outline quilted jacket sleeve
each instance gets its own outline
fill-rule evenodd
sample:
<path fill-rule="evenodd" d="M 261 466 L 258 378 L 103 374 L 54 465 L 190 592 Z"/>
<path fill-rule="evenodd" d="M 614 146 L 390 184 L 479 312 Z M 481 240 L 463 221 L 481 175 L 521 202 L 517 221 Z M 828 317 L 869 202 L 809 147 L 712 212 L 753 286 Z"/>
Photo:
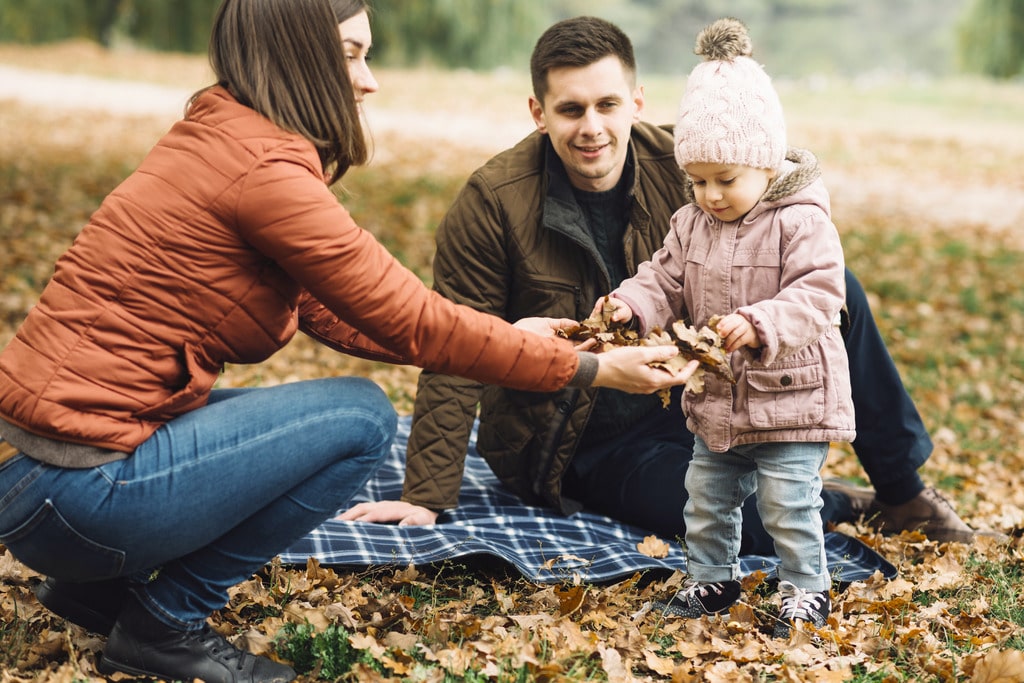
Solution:
<path fill-rule="evenodd" d="M 357 330 L 376 345 L 421 367 L 515 388 L 548 392 L 566 385 L 575 373 L 579 360 L 570 343 L 553 337 L 545 338 L 513 328 L 503 320 L 454 303 L 429 290 L 416 275 L 400 264 L 371 234 L 359 228 L 330 191 L 294 151 L 276 149 L 258 159 L 240 191 L 236 214 L 240 233 L 254 247 L 270 257 L 314 297 L 348 326 Z"/>
<path fill-rule="evenodd" d="M 341 319 L 307 292 L 304 292 L 299 303 L 300 328 L 308 335 L 319 342 L 338 351 L 370 360 L 399 364 L 410 364 L 409 359 L 369 339 L 357 329 Z"/>
<path fill-rule="evenodd" d="M 407 466 L 402 500 L 436 510 L 456 508 L 463 474 L 466 452 L 482 389 L 481 383 L 451 375 L 425 371 L 420 376 L 411 431 L 407 449 Z M 437 228 L 434 267 L 434 287 L 443 297 L 504 318 L 509 287 L 508 266 L 498 203 L 479 174 L 474 174 Z"/>

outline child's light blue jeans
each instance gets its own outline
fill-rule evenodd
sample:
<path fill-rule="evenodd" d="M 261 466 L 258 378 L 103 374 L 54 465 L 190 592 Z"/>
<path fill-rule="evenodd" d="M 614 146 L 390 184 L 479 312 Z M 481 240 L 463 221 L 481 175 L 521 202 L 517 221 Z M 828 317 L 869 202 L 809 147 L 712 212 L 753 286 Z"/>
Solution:
<path fill-rule="evenodd" d="M 829 590 L 831 583 L 826 559 L 820 510 L 822 506 L 820 473 L 829 449 L 829 443 L 807 442 L 763 443 L 737 446 L 724 453 L 711 452 L 703 440 L 696 436 L 693 458 L 685 478 L 689 498 L 684 508 L 688 575 L 699 582 L 717 582 L 740 579 L 739 559 L 741 504 L 757 490 L 758 509 L 765 528 L 773 538 L 776 553 L 781 559 L 777 577 L 809 592 Z"/>
<path fill-rule="evenodd" d="M 168 625 L 188 629 L 199 628 L 207 616 L 227 603 L 229 588 L 245 580 L 284 549 L 337 512 L 361 488 L 389 450 L 396 430 L 396 413 L 382 390 L 367 379 L 349 377 L 306 381 L 266 388 L 214 390 L 207 406 L 170 421 L 139 446 L 131 457 L 84 470 L 46 466 L 20 453 L 0 466 L 0 542 L 31 569 L 58 579 L 78 582 L 123 577 L 143 583 L 136 595 Z"/>

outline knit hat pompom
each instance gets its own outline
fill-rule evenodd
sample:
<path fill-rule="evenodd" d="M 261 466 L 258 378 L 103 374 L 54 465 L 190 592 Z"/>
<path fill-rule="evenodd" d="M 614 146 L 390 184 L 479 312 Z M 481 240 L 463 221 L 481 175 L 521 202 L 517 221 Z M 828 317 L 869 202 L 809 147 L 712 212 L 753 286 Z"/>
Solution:
<path fill-rule="evenodd" d="M 752 53 L 752 44 L 745 25 L 741 21 L 731 18 L 723 18 L 704 28 L 698 35 L 694 51 L 696 55 L 704 57 L 706 61 L 727 61 L 739 56 L 751 57 Z"/>
<path fill-rule="evenodd" d="M 675 129 L 675 156 L 680 167 L 697 162 L 717 163 L 778 170 L 784 160 L 787 146 L 785 125 L 781 103 L 768 76 L 759 64 L 751 58 L 752 44 L 744 24 L 737 19 L 727 18 L 714 22 L 699 33 L 694 52 L 705 59 L 695 67 L 688 78 Z"/>

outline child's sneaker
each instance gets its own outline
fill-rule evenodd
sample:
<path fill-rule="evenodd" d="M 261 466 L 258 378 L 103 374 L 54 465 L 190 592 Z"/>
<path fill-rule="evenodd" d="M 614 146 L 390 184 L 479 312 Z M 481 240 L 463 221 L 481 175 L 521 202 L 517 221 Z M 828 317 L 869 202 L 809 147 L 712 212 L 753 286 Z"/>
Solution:
<path fill-rule="evenodd" d="M 656 603 L 656 607 L 665 614 L 688 618 L 698 618 L 704 615 L 713 615 L 727 612 L 730 607 L 738 601 L 741 591 L 741 586 L 738 581 L 732 580 L 721 582 L 699 582 L 691 580 L 687 580 L 680 591 L 667 603 Z"/>
<path fill-rule="evenodd" d="M 830 599 L 828 591 L 807 591 L 799 588 L 787 581 L 780 581 L 779 586 L 779 592 L 781 599 L 781 607 L 778 619 L 775 626 L 773 635 L 777 638 L 788 639 L 791 633 L 791 628 L 802 622 L 811 623 L 816 629 L 825 626 L 830 610 Z"/>

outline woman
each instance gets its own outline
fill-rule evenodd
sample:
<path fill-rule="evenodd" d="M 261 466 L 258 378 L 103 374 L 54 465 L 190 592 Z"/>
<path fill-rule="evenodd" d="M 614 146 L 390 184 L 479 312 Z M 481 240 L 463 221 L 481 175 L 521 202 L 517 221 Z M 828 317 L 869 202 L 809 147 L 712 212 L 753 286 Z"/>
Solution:
<path fill-rule="evenodd" d="M 388 452 L 397 420 L 382 390 L 363 378 L 331 378 L 256 389 L 212 390 L 224 363 L 259 363 L 282 347 L 299 328 L 332 347 L 530 391 L 548 392 L 573 383 L 648 392 L 686 381 L 646 366 L 675 355 L 675 348 L 634 348 L 594 357 L 550 335 L 552 326 L 566 321 L 528 320 L 516 327 L 446 300 L 432 292 L 354 223 L 327 187 L 367 156 L 356 101 L 377 88 L 364 63 L 369 34 L 364 5 L 337 2 L 335 15 L 328 0 L 224 0 L 213 23 L 210 56 L 217 83 L 193 95 L 185 118 L 170 130 L 131 176 L 107 197 L 57 266 L 52 279 L 0 358 L 0 542 L 25 564 L 48 577 L 37 593 L 51 611 L 109 637 L 98 669 L 175 680 L 285 682 L 295 677 L 292 668 L 235 648 L 206 625 L 207 616 L 227 603 L 228 590 L 345 505 Z M 338 32 L 358 25 L 366 29 L 355 57 Z M 346 78 L 346 58 L 359 77 Z"/>

